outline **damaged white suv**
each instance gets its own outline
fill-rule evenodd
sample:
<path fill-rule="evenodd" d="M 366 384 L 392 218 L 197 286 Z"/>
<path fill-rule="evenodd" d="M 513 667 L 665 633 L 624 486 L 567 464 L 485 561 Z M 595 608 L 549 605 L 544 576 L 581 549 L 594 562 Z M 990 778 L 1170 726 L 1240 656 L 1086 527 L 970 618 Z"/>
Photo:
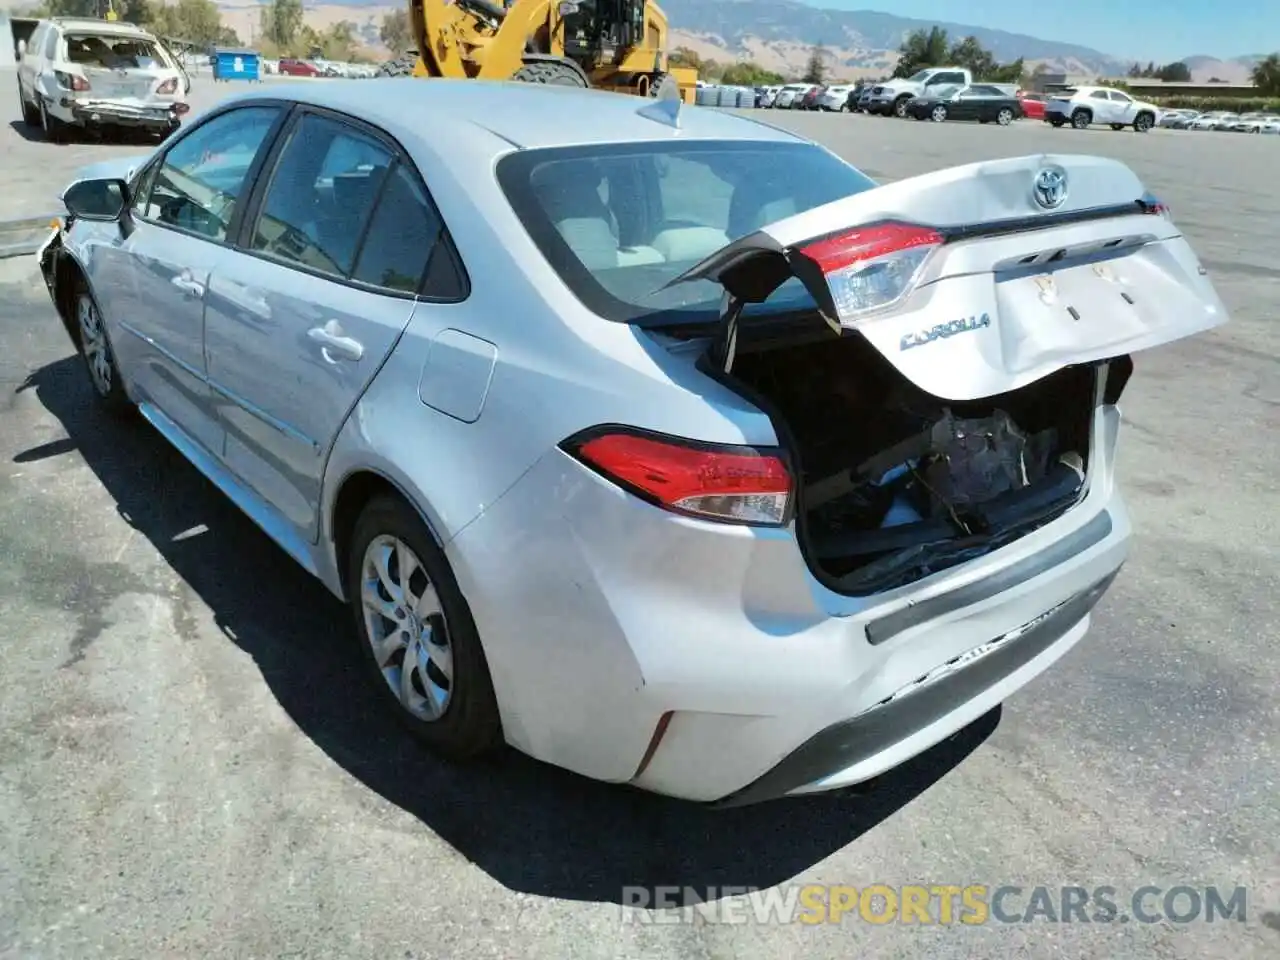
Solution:
<path fill-rule="evenodd" d="M 157 37 L 130 23 L 81 18 L 54 18 L 40 21 L 28 41 L 19 41 L 18 90 L 21 119 L 29 126 L 39 126 L 50 141 L 60 141 L 70 128 L 138 127 L 163 137 L 178 128 L 189 107 L 186 99 L 191 83 L 180 62 Z"/>

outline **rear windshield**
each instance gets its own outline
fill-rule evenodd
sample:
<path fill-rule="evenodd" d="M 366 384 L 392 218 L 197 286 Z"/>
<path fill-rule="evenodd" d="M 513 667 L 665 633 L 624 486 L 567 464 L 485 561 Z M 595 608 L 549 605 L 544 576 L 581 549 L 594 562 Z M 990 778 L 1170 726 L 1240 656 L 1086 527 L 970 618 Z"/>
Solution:
<path fill-rule="evenodd" d="M 773 222 L 875 187 L 874 182 L 823 148 L 807 143 L 716 141 L 688 141 L 527 150 L 506 155 L 497 166 L 497 178 L 513 208 L 541 252 L 574 294 L 592 311 L 609 320 L 647 325 L 717 319 L 724 289 L 712 281 L 688 282 L 663 290 L 664 285 L 728 243 Z M 768 313 L 801 308 L 811 302 L 801 283 L 793 280 L 783 284 L 763 307 Z"/>
<path fill-rule="evenodd" d="M 109 69 L 145 69 L 153 67 L 164 67 L 168 65 L 155 43 L 145 38 L 81 35 L 67 36 L 68 61 L 88 67 L 101 67 Z"/>

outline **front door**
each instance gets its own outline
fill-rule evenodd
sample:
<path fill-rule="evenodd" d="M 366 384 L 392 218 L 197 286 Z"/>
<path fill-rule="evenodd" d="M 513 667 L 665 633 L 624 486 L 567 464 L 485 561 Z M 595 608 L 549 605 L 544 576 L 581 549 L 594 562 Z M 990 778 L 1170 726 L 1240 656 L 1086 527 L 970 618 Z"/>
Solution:
<path fill-rule="evenodd" d="M 1130 124 L 1134 121 L 1136 112 L 1134 101 L 1124 93 L 1117 91 L 1111 91 L 1110 96 L 1112 113 L 1110 122 Z"/>
<path fill-rule="evenodd" d="M 315 113 L 301 113 L 293 125 L 261 201 L 245 247 L 213 272 L 205 330 L 210 383 L 217 395 L 226 435 L 225 464 L 310 540 L 316 535 L 321 482 L 328 454 L 346 418 L 408 324 L 441 228 L 414 169 L 387 140 L 358 124 Z"/>
<path fill-rule="evenodd" d="M 233 110 L 193 128 L 147 168 L 138 178 L 131 220 L 119 246 L 121 254 L 110 261 L 121 265 L 121 276 L 96 278 L 95 287 L 121 332 L 114 342 L 123 369 L 139 400 L 150 402 L 211 453 L 221 455 L 223 430 L 208 387 L 204 356 L 205 298 L 211 274 L 232 251 L 229 245 L 239 218 L 238 203 L 249 171 L 280 115 L 279 107 L 259 106 Z"/>

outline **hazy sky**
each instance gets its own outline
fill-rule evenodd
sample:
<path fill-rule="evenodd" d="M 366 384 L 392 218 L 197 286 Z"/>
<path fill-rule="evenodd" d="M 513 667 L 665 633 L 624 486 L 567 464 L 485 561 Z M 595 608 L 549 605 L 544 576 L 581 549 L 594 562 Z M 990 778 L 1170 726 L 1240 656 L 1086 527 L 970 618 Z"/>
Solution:
<path fill-rule="evenodd" d="M 1117 57 L 1163 61 L 1201 54 L 1225 58 L 1280 50 L 1280 0 L 1236 0 L 1213 4 L 1200 0 L 1061 0 L 1057 3 L 1044 3 L 1033 0 L 970 0 L 965 4 L 946 0 L 804 0 L 812 6 L 856 10 L 876 9 L 906 17 L 970 24 L 1084 45 Z"/>

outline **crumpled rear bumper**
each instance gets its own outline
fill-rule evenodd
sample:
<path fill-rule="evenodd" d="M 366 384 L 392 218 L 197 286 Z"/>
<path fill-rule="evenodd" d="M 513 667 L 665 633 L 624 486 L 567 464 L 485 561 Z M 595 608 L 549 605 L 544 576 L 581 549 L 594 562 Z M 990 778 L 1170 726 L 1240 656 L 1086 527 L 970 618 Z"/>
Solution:
<path fill-rule="evenodd" d="M 148 104 L 107 100 L 78 100 L 69 104 L 74 122 L 84 125 L 97 124 L 109 124 L 121 126 L 167 128 L 177 120 L 179 115 L 175 109 L 177 105 L 163 102 Z"/>

